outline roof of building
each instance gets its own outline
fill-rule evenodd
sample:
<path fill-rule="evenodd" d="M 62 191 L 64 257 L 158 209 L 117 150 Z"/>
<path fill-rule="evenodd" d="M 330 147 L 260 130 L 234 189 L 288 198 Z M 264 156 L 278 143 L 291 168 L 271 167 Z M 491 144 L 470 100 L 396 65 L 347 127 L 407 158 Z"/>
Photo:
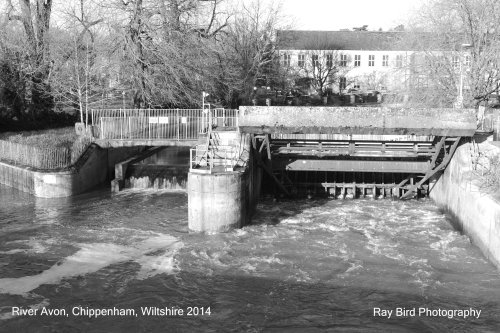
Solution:
<path fill-rule="evenodd" d="M 406 32 L 394 31 L 387 32 L 373 31 L 316 31 L 294 30 L 278 30 L 277 35 L 278 49 L 283 50 L 378 50 L 383 51 L 392 50 L 397 51 L 414 50 L 417 48 L 404 40 L 410 35 Z"/>

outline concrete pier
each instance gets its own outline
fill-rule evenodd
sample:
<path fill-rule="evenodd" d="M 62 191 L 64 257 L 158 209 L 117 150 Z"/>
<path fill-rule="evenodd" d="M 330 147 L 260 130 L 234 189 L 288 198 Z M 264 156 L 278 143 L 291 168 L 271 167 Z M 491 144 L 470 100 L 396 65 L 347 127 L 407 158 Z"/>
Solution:
<path fill-rule="evenodd" d="M 235 228 L 240 228 L 250 223 L 260 192 L 260 186 L 262 178 L 262 170 L 257 166 L 256 162 L 252 157 L 250 136 L 234 131 L 228 132 L 215 133 L 213 141 L 217 141 L 219 147 L 230 147 L 232 163 L 237 163 L 228 171 L 226 166 L 209 167 L 207 162 L 198 169 L 191 169 L 188 175 L 187 189 L 188 195 L 188 225 L 190 230 L 198 232 L 213 233 L 228 231 Z M 215 146 L 213 154 L 224 155 Z M 217 155 L 214 161 L 222 162 Z"/>
<path fill-rule="evenodd" d="M 249 222 L 249 215 L 247 211 L 247 200 L 248 172 L 233 172 L 213 174 L 189 173 L 188 178 L 188 183 L 189 229 L 194 231 L 211 233 L 227 231 L 234 228 L 241 228 Z"/>

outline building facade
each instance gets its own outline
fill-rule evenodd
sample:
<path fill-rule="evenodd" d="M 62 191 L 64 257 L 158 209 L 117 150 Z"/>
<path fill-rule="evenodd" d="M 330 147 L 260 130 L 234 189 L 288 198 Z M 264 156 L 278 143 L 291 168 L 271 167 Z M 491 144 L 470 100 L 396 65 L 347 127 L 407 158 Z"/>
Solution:
<path fill-rule="evenodd" d="M 410 70 L 408 66 L 415 52 L 408 48 L 402 40 L 405 33 L 401 32 L 345 31 L 312 31 L 282 30 L 277 32 L 277 48 L 280 59 L 280 67 L 282 71 L 289 79 L 291 84 L 301 78 L 310 78 L 312 82 L 324 81 L 324 84 L 312 84 L 309 92 L 323 93 L 329 91 L 336 93 L 344 93 L 353 89 L 364 91 L 374 90 L 381 91 L 401 91 L 409 85 Z"/>

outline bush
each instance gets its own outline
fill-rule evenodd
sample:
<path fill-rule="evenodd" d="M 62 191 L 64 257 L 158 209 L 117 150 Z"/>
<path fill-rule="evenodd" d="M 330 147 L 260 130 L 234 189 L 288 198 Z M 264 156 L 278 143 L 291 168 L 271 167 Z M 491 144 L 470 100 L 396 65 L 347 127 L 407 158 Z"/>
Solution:
<path fill-rule="evenodd" d="M 78 137 L 73 127 L 65 127 L 65 128 L 45 130 L 41 131 L 29 131 L 16 134 L 12 133 L 6 133 L 2 136 L 5 140 L 21 144 L 42 148 L 56 148 L 60 147 L 71 148 L 77 139 Z"/>

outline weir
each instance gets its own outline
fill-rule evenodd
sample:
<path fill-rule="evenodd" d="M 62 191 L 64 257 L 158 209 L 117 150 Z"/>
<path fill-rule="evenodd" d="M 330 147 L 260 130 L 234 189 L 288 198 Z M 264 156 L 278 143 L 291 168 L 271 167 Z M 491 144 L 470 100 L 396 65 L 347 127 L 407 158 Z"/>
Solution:
<path fill-rule="evenodd" d="M 189 200 L 189 228 L 194 231 L 217 232 L 239 227 L 249 223 L 262 188 L 273 191 L 276 196 L 322 195 L 337 198 L 371 197 L 375 198 L 396 197 L 404 199 L 429 194 L 429 183 L 445 170 L 463 139 L 473 137 L 476 132 L 475 109 L 430 109 L 371 107 L 287 107 L 242 107 L 238 110 L 213 109 L 185 110 L 178 109 L 160 110 L 92 110 L 90 127 L 87 131 L 101 152 L 119 148 L 137 152 L 135 156 L 123 155 L 125 159 L 115 165 L 112 189 L 117 192 L 125 187 L 187 188 Z M 52 187 L 74 189 L 75 178 L 91 174 L 109 174 L 109 169 L 103 170 L 102 163 L 92 163 L 101 159 L 97 155 L 76 165 L 68 178 L 65 171 L 43 172 L 22 169 L 41 190 L 33 192 L 49 196 L 72 195 L 68 191 L 51 195 Z M 11 175 L 14 167 L 2 163 L 3 175 Z M 167 152 L 172 150 L 183 151 L 181 160 Z M 15 187 L 16 182 L 2 176 L 2 182 Z M 91 187 L 97 179 L 86 179 L 89 185 L 78 189 Z"/>
<path fill-rule="evenodd" d="M 163 164 L 149 165 L 144 159 L 154 159 L 160 151 L 158 147 L 175 146 L 191 146 L 186 184 L 189 200 L 189 228 L 194 231 L 217 232 L 239 227 L 249 223 L 262 186 L 279 196 L 320 195 L 336 198 L 370 197 L 374 198 L 395 197 L 404 199 L 429 194 L 429 180 L 444 171 L 463 138 L 474 136 L 476 130 L 475 111 L 460 109 L 414 109 L 374 107 L 241 107 L 239 111 L 231 110 L 93 110 L 93 131 L 97 136 L 97 143 L 105 147 L 128 146 L 137 145 L 155 147 L 135 157 L 117 165 L 113 188 L 117 190 L 139 183 L 152 187 L 172 186 L 171 176 L 182 178 L 182 167 Z"/>
<path fill-rule="evenodd" d="M 473 136 L 476 131 L 475 110 L 453 109 L 354 108 L 312 107 L 241 107 L 238 127 L 241 132 L 251 135 L 254 149 L 258 152 L 259 163 L 283 194 L 290 196 L 300 191 L 297 187 L 310 185 L 321 186 L 326 195 L 337 198 L 364 196 L 409 198 L 420 194 L 427 195 L 429 179 L 446 168 L 462 138 Z"/>
<path fill-rule="evenodd" d="M 430 109 L 371 107 L 246 107 L 235 110 L 92 110 L 92 131 L 98 144 L 104 147 L 145 146 L 152 148 L 116 166 L 113 189 L 117 191 L 124 187 L 136 186 L 157 187 L 186 186 L 189 199 L 189 228 L 194 231 L 217 232 L 239 227 L 249 223 L 262 187 L 280 196 L 321 195 L 336 198 L 370 197 L 374 198 L 395 197 L 404 199 L 429 194 L 429 180 L 444 171 L 463 138 L 474 136 L 476 129 L 475 110 L 466 109 Z M 144 159 L 154 159 L 162 148 L 169 146 L 190 146 L 189 168 L 165 164 L 150 165 Z M 187 171 L 187 185 L 182 179 Z"/>

